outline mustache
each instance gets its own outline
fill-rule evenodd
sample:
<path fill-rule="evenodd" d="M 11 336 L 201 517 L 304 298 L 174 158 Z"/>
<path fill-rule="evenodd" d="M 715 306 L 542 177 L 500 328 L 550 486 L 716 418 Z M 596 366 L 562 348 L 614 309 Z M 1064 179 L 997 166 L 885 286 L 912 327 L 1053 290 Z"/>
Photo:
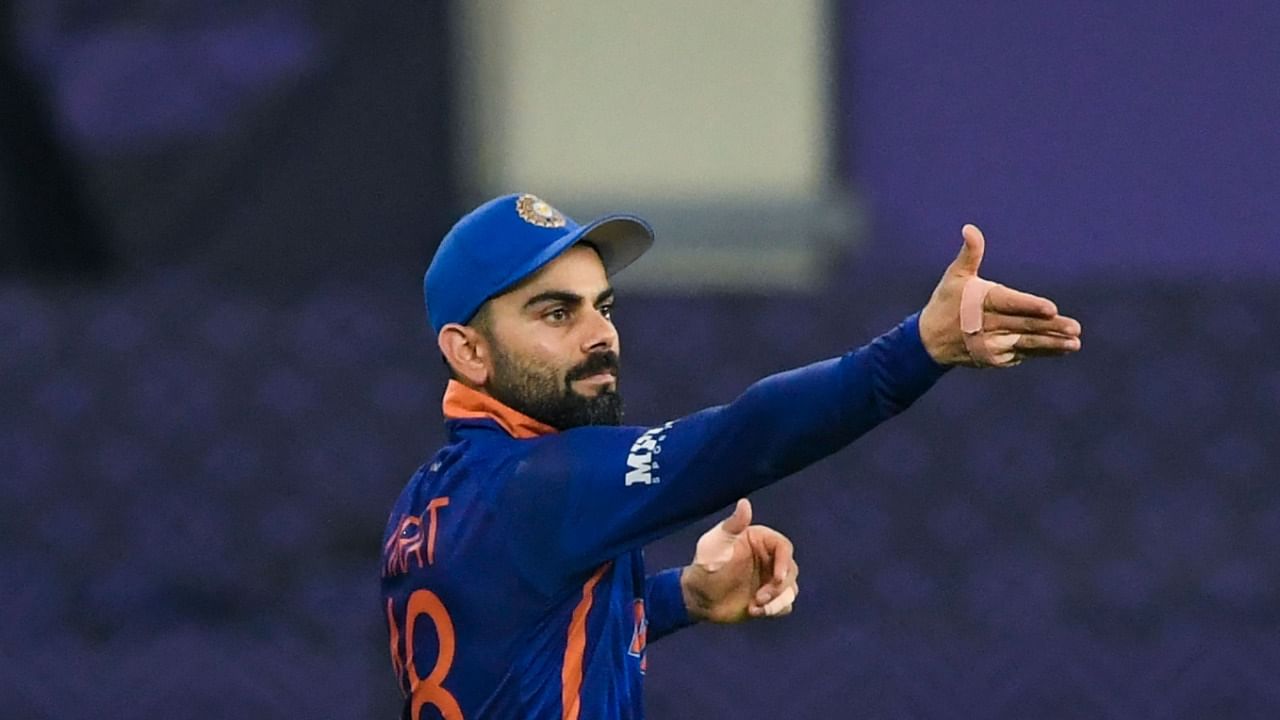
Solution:
<path fill-rule="evenodd" d="M 589 356 L 587 360 L 570 370 L 566 376 L 566 382 L 571 382 L 603 372 L 610 372 L 616 377 L 620 370 L 620 361 L 616 352 L 606 351 Z"/>

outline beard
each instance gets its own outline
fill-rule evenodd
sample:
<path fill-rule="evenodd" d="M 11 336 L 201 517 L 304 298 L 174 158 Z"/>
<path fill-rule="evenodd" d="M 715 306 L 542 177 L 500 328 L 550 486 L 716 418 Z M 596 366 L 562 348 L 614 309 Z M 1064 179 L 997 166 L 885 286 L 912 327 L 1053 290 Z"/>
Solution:
<path fill-rule="evenodd" d="M 510 355 L 493 342 L 494 371 L 492 380 L 486 389 L 496 400 L 542 423 L 561 430 L 594 425 L 616 426 L 621 424 L 623 409 L 616 379 L 619 371 L 619 359 L 617 353 L 609 351 L 594 354 L 562 376 L 557 369 Z M 613 387 L 602 387 L 594 397 L 583 396 L 572 388 L 570 383 L 606 371 L 612 371 L 616 377 Z"/>

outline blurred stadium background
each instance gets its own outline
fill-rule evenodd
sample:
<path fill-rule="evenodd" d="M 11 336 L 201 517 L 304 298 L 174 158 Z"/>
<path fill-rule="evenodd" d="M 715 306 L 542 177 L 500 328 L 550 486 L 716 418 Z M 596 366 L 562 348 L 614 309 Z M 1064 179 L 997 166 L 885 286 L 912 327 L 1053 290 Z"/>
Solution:
<path fill-rule="evenodd" d="M 387 509 L 409 474 L 442 439 L 438 402 L 444 378 L 426 329 L 418 279 L 440 235 L 476 200 L 513 189 L 537 192 L 579 219 L 606 209 L 636 209 L 656 221 L 661 248 L 620 280 L 629 420 L 647 424 L 730 399 L 756 377 L 860 344 L 922 304 L 970 220 L 988 235 L 987 276 L 1043 291 L 1086 325 L 1085 351 L 1077 358 L 998 373 L 954 373 L 902 419 L 756 498 L 757 517 L 796 539 L 805 585 L 794 617 L 735 629 L 695 627 L 652 647 L 647 694 L 652 718 L 785 717 L 1145 718 L 1276 717 L 1280 708 L 1280 469 L 1280 340 L 1280 131 L 1280 5 L 1265 2 L 1053 3 L 519 1 L 348 3 L 320 0 L 189 2 L 14 0 L 0 7 L 0 715 L 6 718 L 394 717 L 398 706 L 377 598 L 377 550 Z M 702 523 L 650 548 L 650 565 L 685 563 Z"/>

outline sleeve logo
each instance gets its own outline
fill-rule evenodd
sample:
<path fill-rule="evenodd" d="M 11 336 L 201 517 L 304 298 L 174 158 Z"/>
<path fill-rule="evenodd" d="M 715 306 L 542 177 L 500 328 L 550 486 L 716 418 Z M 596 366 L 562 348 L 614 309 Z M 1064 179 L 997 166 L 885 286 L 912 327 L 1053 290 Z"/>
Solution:
<path fill-rule="evenodd" d="M 656 457 L 662 451 L 661 442 L 666 439 L 665 431 L 672 427 L 674 421 L 646 431 L 631 446 L 626 462 L 629 469 L 625 476 L 625 485 L 629 487 L 636 484 L 652 485 L 661 481 L 658 474 L 659 466 Z"/>

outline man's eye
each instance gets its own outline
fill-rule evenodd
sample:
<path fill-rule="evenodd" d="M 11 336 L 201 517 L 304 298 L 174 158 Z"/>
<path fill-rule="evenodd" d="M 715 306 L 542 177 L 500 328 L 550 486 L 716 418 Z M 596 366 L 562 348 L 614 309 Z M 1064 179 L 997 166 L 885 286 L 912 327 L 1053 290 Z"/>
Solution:
<path fill-rule="evenodd" d="M 568 319 L 569 315 L 567 310 L 563 308 L 556 308 L 546 313 L 546 318 L 551 321 L 556 323 L 563 322 Z"/>
<path fill-rule="evenodd" d="M 614 308 L 612 304 L 601 306 L 599 310 L 602 315 L 607 319 L 612 320 L 613 312 Z"/>

